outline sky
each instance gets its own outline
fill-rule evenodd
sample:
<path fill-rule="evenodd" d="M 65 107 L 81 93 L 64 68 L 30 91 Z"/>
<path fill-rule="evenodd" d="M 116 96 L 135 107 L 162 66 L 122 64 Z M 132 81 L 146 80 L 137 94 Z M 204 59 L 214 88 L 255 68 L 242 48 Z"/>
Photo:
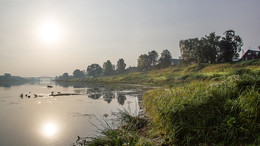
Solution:
<path fill-rule="evenodd" d="M 168 49 L 174 58 L 180 58 L 179 40 L 197 37 L 200 38 L 212 32 L 222 36 L 225 31 L 232 29 L 243 39 L 244 44 L 243 49 L 257 49 L 260 44 L 260 14 L 260 0 L 220 0 L 216 1 L 208 0 L 0 0 L 0 75 L 6 73 L 26 77 L 51 76 L 59 76 L 66 72 L 72 74 L 75 69 L 86 70 L 89 64 L 98 63 L 101 67 L 105 61 L 109 60 L 115 65 L 120 58 L 123 58 L 128 66 L 136 66 L 138 57 L 142 54 L 146 54 L 150 51 L 155 50 L 160 54 L 164 49 Z"/>

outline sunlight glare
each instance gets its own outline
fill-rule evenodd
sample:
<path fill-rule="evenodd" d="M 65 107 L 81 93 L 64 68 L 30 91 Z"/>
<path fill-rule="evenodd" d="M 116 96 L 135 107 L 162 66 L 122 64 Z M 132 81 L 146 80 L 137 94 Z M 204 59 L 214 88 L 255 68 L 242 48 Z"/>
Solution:
<path fill-rule="evenodd" d="M 61 28 L 57 23 L 50 21 L 42 24 L 41 24 L 39 28 L 38 29 L 38 36 L 44 41 L 48 43 L 54 43 L 60 40 L 62 36 L 62 33 Z"/>
<path fill-rule="evenodd" d="M 55 123 L 46 123 L 43 127 L 43 132 L 45 136 L 50 137 L 57 133 L 58 129 Z"/>

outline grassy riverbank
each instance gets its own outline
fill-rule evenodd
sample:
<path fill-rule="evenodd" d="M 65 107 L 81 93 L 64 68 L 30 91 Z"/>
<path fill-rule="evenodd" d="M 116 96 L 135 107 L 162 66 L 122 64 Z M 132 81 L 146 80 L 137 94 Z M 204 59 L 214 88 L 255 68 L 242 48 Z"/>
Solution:
<path fill-rule="evenodd" d="M 260 144 L 260 61 L 246 61 L 233 64 L 228 63 L 212 65 L 206 64 L 197 64 L 186 67 L 176 67 L 160 70 L 156 70 L 144 73 L 135 72 L 119 76 L 109 77 L 104 77 L 97 79 L 101 82 L 146 83 L 146 84 L 167 85 L 160 89 L 156 89 L 147 93 L 143 97 L 143 105 L 147 116 L 140 115 L 134 116 L 124 111 L 119 113 L 119 118 L 121 121 L 121 125 L 118 129 L 106 128 L 101 131 L 100 135 L 90 140 L 80 141 L 83 145 L 171 145 L 245 145 L 249 144 L 256 145 Z"/>
<path fill-rule="evenodd" d="M 235 74 L 241 74 L 239 73 L 250 71 L 258 73 L 260 72 L 260 60 L 256 61 L 246 61 L 235 63 L 210 64 L 196 64 L 189 66 L 173 66 L 169 68 L 161 69 L 157 69 L 145 72 L 140 72 L 136 71 L 114 76 L 103 76 L 96 78 L 85 78 L 81 79 L 75 78 L 65 81 L 68 82 L 80 82 L 84 83 L 91 82 L 98 83 L 96 82 L 103 83 L 116 83 L 139 84 L 146 84 L 156 86 L 165 86 L 163 85 L 171 86 L 175 86 L 182 85 L 186 83 L 189 83 L 193 81 L 218 81 L 222 80 L 226 77 Z M 61 82 L 63 80 L 58 80 Z"/>

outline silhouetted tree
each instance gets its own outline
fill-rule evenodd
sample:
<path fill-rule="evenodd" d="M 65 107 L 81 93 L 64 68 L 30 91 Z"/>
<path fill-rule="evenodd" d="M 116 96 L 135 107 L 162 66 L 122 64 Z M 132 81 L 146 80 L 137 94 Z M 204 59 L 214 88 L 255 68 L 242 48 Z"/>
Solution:
<path fill-rule="evenodd" d="M 104 62 L 103 67 L 103 71 L 104 75 L 112 75 L 114 73 L 114 69 L 112 68 L 114 68 L 111 62 L 109 61 L 111 60 L 107 60 L 107 62 Z"/>
<path fill-rule="evenodd" d="M 84 72 L 79 70 L 80 69 L 76 69 L 75 71 L 74 69 L 73 76 L 73 77 L 78 78 L 83 78 L 84 76 Z"/>
<path fill-rule="evenodd" d="M 220 50 L 218 54 L 218 61 L 221 62 L 230 62 L 234 59 L 237 59 L 239 56 L 239 54 L 238 54 L 241 50 L 241 48 L 243 45 L 242 39 L 237 34 L 236 36 L 235 31 L 231 30 L 229 30 L 224 33 L 225 35 L 226 36 L 221 38 L 223 39 L 220 41 Z"/>
<path fill-rule="evenodd" d="M 118 60 L 117 63 L 117 71 L 119 74 L 125 72 L 125 69 L 126 65 L 123 58 L 122 58 Z"/>
<path fill-rule="evenodd" d="M 88 75 L 95 77 L 100 76 L 103 70 L 98 64 L 93 64 L 89 66 L 88 65 L 87 71 Z"/>
<path fill-rule="evenodd" d="M 149 66 L 155 66 L 157 64 L 158 60 L 158 53 L 154 50 L 150 52 L 148 52 Z"/>
<path fill-rule="evenodd" d="M 140 55 L 137 61 L 138 61 L 138 63 L 137 67 L 139 71 L 144 71 L 148 70 L 149 66 L 150 68 L 149 62 L 149 58 L 147 54 L 144 54 Z"/>
<path fill-rule="evenodd" d="M 202 62 L 205 63 L 215 63 L 217 60 L 217 55 L 220 50 L 220 40 L 219 42 L 220 36 L 216 36 L 215 32 L 213 32 L 208 35 L 209 36 L 202 37 L 200 41 L 200 45 L 197 47 L 202 51 L 198 53 L 199 61 L 198 63 Z"/>
<path fill-rule="evenodd" d="M 172 57 L 170 52 L 166 49 L 167 50 L 163 50 L 163 53 L 162 51 L 161 56 L 159 60 L 159 64 L 158 64 L 160 68 L 165 68 L 170 66 L 171 65 L 171 61 Z"/>
<path fill-rule="evenodd" d="M 181 40 L 179 44 L 181 53 L 181 56 L 183 63 L 188 64 L 192 64 L 193 62 L 197 62 L 198 58 L 197 60 L 197 54 L 198 56 L 199 52 L 197 48 L 198 48 L 199 40 L 198 38 L 191 38 L 193 39 Z"/>

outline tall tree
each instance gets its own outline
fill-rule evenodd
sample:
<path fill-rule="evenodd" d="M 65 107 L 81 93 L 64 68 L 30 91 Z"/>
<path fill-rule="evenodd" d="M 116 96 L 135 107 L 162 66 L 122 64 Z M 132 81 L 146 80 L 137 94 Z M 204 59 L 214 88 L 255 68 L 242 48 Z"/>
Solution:
<path fill-rule="evenodd" d="M 192 39 L 182 40 L 181 40 L 179 44 L 181 53 L 182 61 L 186 64 L 190 64 L 198 62 L 198 56 L 201 52 L 202 51 L 198 49 L 198 46 L 200 42 L 198 38 L 190 38 Z"/>
<path fill-rule="evenodd" d="M 144 54 L 140 55 L 137 61 L 138 61 L 138 63 L 137 67 L 139 71 L 144 71 L 148 70 L 149 66 L 150 67 L 149 63 L 149 59 L 147 54 Z"/>
<path fill-rule="evenodd" d="M 216 32 L 214 32 L 210 33 L 207 37 L 207 34 L 206 36 L 201 38 L 200 42 L 201 42 L 199 46 L 198 47 L 200 50 L 201 48 L 201 54 L 197 55 L 200 57 L 200 61 L 204 63 L 215 63 L 217 60 L 217 55 L 220 49 L 219 46 L 219 42 L 220 36 L 218 36 L 214 33 Z"/>
<path fill-rule="evenodd" d="M 166 49 L 167 50 L 163 50 L 161 54 L 161 56 L 159 60 L 159 67 L 164 68 L 169 67 L 171 64 L 172 57 L 170 52 Z"/>
<path fill-rule="evenodd" d="M 112 75 L 114 72 L 113 66 L 111 62 L 109 61 L 111 60 L 107 60 L 107 62 L 104 62 L 103 67 L 103 71 L 104 75 Z"/>
<path fill-rule="evenodd" d="M 218 61 L 221 62 L 230 62 L 234 59 L 237 59 L 239 56 L 239 54 L 238 54 L 241 50 L 242 45 L 243 47 L 243 42 L 240 36 L 236 35 L 234 30 L 229 30 L 224 33 L 225 37 L 222 37 L 222 40 L 220 42 L 220 49 L 218 57 Z"/>
<path fill-rule="evenodd" d="M 83 73 L 85 72 L 78 70 L 80 69 L 76 69 L 75 71 L 74 69 L 73 76 L 73 77 L 78 78 L 83 78 L 85 74 Z"/>
<path fill-rule="evenodd" d="M 122 58 L 118 60 L 117 63 L 117 72 L 120 73 L 126 72 L 125 71 L 125 69 L 126 65 L 123 58 Z"/>
<path fill-rule="evenodd" d="M 151 66 L 155 66 L 157 64 L 158 60 L 158 53 L 154 50 L 150 52 L 148 52 L 149 65 Z"/>
<path fill-rule="evenodd" d="M 98 64 L 91 64 L 93 65 L 89 65 L 87 69 L 88 75 L 95 77 L 100 76 L 103 70 Z"/>

